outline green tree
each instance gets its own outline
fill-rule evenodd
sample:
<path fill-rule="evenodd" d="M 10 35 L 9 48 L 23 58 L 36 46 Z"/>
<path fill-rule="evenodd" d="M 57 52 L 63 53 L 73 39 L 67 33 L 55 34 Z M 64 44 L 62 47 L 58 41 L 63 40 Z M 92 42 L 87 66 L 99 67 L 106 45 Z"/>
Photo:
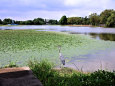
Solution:
<path fill-rule="evenodd" d="M 62 16 L 60 20 L 59 19 L 59 24 L 64 25 L 68 24 L 67 23 L 67 17 L 66 16 Z"/>
<path fill-rule="evenodd" d="M 88 17 L 86 15 L 85 18 L 82 18 L 82 24 L 86 25 L 90 24 L 90 21 Z"/>
<path fill-rule="evenodd" d="M 98 13 L 94 13 L 90 15 L 89 16 L 91 25 L 99 25 L 100 19 L 98 15 L 96 14 Z"/>
<path fill-rule="evenodd" d="M 100 23 L 102 24 L 106 24 L 108 17 L 110 17 L 112 12 L 115 10 L 112 9 L 107 9 L 103 11 L 100 15 Z"/>
<path fill-rule="evenodd" d="M 24 22 L 26 23 L 24 24 L 29 25 L 33 25 L 34 24 L 32 20 L 28 20 Z"/>
<path fill-rule="evenodd" d="M 33 23 L 36 25 L 41 25 L 45 24 L 45 23 L 44 19 L 40 18 L 37 18 L 33 20 Z"/>
<path fill-rule="evenodd" d="M 0 18 L 0 24 L 2 24 L 2 20 Z"/>
<path fill-rule="evenodd" d="M 56 20 L 51 20 L 53 19 L 49 20 L 49 24 L 54 25 L 58 24 L 58 21 Z"/>
<path fill-rule="evenodd" d="M 15 21 L 15 24 L 19 24 L 19 26 L 21 21 Z"/>
<path fill-rule="evenodd" d="M 67 19 L 67 23 L 70 24 L 82 24 L 82 18 L 80 17 L 70 17 Z"/>
<path fill-rule="evenodd" d="M 25 25 L 26 24 L 25 21 L 20 21 L 20 25 Z"/>
<path fill-rule="evenodd" d="M 110 14 L 112 15 L 108 17 L 106 24 L 107 27 L 115 27 L 115 11 Z"/>
<path fill-rule="evenodd" d="M 7 18 L 3 20 L 3 24 L 11 24 L 12 23 L 12 19 L 8 18 Z"/>

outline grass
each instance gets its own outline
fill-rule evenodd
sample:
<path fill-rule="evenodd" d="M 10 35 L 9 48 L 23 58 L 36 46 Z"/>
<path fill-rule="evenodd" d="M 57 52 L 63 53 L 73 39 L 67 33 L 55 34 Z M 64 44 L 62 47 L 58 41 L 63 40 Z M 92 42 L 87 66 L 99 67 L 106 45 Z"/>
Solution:
<path fill-rule="evenodd" d="M 9 64 L 6 65 L 2 67 L 0 67 L 0 69 L 5 68 L 9 68 L 18 67 L 16 63 L 11 61 L 10 60 Z"/>
<path fill-rule="evenodd" d="M 1 67 L 5 66 L 6 64 L 10 64 L 6 66 L 8 67 L 23 66 L 27 65 L 28 60 L 30 60 L 28 64 L 31 69 L 36 77 L 42 82 L 44 86 L 114 86 L 115 80 L 115 73 L 113 72 L 111 72 L 99 70 L 95 72 L 91 73 L 82 73 L 75 70 L 69 68 L 55 69 L 54 70 L 54 64 L 50 63 L 53 62 L 56 64 L 59 64 L 58 51 L 58 50 L 57 46 L 60 45 L 62 46 L 62 51 L 61 51 L 65 57 L 68 57 L 66 59 L 70 60 L 72 59 L 71 57 L 77 55 L 75 56 L 83 55 L 95 52 L 99 50 L 109 49 L 114 48 L 115 43 L 113 42 L 108 41 L 108 42 L 96 40 L 86 36 L 80 35 L 67 34 L 63 33 L 49 32 L 43 32 L 32 30 L 0 30 L 0 63 Z M 35 57 L 36 59 L 36 61 L 32 61 Z M 47 60 L 41 60 L 45 58 L 49 59 Z M 38 59 L 41 62 L 37 62 Z M 50 62 L 47 61 L 49 60 Z"/>
<path fill-rule="evenodd" d="M 53 69 L 53 65 L 49 62 L 47 60 L 43 60 L 39 62 L 35 61 L 29 61 L 29 64 L 28 64 L 31 69 L 36 77 L 41 81 L 44 86 L 114 86 L 115 80 L 115 72 L 110 72 L 102 70 L 99 70 L 95 72 L 91 73 L 82 73 L 72 69 L 68 68 L 57 69 Z"/>
<path fill-rule="evenodd" d="M 44 32 L 32 30 L 0 30 L 0 65 L 3 66 L 9 63 L 9 61 L 17 62 L 15 63 L 19 65 L 17 66 L 24 66 L 26 65 L 28 60 L 31 59 L 33 59 L 33 57 L 39 60 L 42 59 L 47 58 L 47 59 L 57 63 L 58 65 L 59 63 L 58 49 L 57 46 L 60 45 L 61 45 L 62 49 L 61 51 L 66 58 L 67 56 L 68 61 L 70 61 L 72 56 L 76 56 L 83 55 L 95 52 L 98 50 L 103 50 L 107 48 L 112 48 L 115 44 L 114 42 L 110 42 L 100 41 L 92 39 L 89 37 L 87 37 L 80 35 L 69 34 L 53 32 Z"/>
<path fill-rule="evenodd" d="M 15 62 L 10 62 L 9 64 L 4 67 L 5 68 L 9 68 L 18 67 Z"/>

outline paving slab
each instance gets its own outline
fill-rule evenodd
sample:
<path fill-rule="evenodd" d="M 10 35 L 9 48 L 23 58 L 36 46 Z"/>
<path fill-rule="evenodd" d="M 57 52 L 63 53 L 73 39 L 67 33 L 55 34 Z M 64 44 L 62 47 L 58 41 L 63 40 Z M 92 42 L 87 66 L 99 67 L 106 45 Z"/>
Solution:
<path fill-rule="evenodd" d="M 16 68 L 6 68 L 0 69 L 0 86 L 43 86 L 41 82 L 35 77 L 29 67 L 20 67 Z"/>

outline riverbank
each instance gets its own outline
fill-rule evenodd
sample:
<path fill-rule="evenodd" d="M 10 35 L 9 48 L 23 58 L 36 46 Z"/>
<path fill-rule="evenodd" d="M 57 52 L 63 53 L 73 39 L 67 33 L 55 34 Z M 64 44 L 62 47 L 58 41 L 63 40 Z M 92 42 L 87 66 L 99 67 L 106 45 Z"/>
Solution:
<path fill-rule="evenodd" d="M 67 26 L 78 27 L 94 27 L 91 25 L 64 25 Z"/>
<path fill-rule="evenodd" d="M 31 61 L 28 61 L 28 66 L 30 67 L 16 67 L 13 65 L 9 64 L 8 68 L 0 69 L 0 75 L 2 78 L 2 80 L 6 78 L 3 77 L 8 77 L 8 79 L 3 81 L 2 83 L 9 84 L 9 82 L 14 85 L 11 86 L 15 86 L 17 83 L 12 83 L 13 81 L 15 82 L 15 80 L 19 82 L 18 83 L 18 84 L 22 85 L 27 85 L 34 86 L 36 84 L 38 86 L 42 86 L 41 84 L 42 82 L 43 86 L 77 86 L 75 85 L 80 86 L 100 86 L 104 85 L 109 86 L 114 86 L 115 80 L 114 81 L 115 73 L 115 72 L 112 71 L 110 72 L 104 70 L 100 70 L 93 72 L 85 72 L 76 70 L 69 68 L 66 67 L 66 68 L 63 67 L 56 69 L 54 63 L 53 63 L 47 60 L 43 60 L 39 61 L 35 60 Z M 9 67 L 13 66 L 12 67 L 14 68 L 9 68 Z M 35 78 L 36 77 L 40 80 L 38 80 Z M 36 76 L 34 77 L 33 75 L 34 74 Z M 34 73 L 32 74 L 32 71 Z M 6 82 L 4 81 L 8 81 Z M 10 82 L 11 80 L 12 82 Z M 12 71 L 14 72 L 11 72 Z M 31 85 L 30 84 L 31 82 Z"/>
<path fill-rule="evenodd" d="M 63 25 L 65 26 L 78 27 L 97 27 L 110 28 L 115 28 L 115 27 L 107 27 L 103 25 L 96 26 L 92 25 Z"/>
<path fill-rule="evenodd" d="M 74 70 L 70 68 L 63 68 L 63 67 L 60 69 L 51 69 L 53 68 L 52 64 L 47 61 L 44 61 L 46 60 L 40 62 L 34 61 L 30 61 L 29 64 L 30 69 L 32 70 L 36 77 L 38 77 L 44 86 L 100 86 L 104 85 L 108 86 L 112 85 L 110 86 L 114 86 L 115 80 L 114 81 L 115 74 L 114 72 L 110 72 L 102 70 L 99 70 L 92 73 L 85 73 Z"/>

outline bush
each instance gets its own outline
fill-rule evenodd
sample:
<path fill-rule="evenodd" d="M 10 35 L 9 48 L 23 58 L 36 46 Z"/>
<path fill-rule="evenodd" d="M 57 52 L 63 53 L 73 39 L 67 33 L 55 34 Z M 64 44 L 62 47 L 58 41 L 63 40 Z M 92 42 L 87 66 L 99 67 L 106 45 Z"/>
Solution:
<path fill-rule="evenodd" d="M 45 86 L 114 86 L 115 80 L 115 73 L 113 72 L 111 72 L 99 70 L 93 73 L 87 74 L 79 72 L 78 72 L 75 70 L 70 69 L 70 68 L 54 69 L 53 68 L 52 63 L 49 62 L 45 60 L 44 60 L 40 62 L 35 61 L 31 61 L 29 62 L 29 66 L 32 70 L 33 72 L 42 83 Z"/>
<path fill-rule="evenodd" d="M 29 64 L 30 69 L 32 70 L 36 77 L 37 76 L 41 82 L 45 85 L 48 81 L 48 78 L 52 76 L 51 73 L 52 75 L 52 70 L 53 64 L 52 64 L 46 60 L 42 60 L 41 62 L 37 62 L 36 60 L 34 61 L 29 61 L 28 66 Z"/>

